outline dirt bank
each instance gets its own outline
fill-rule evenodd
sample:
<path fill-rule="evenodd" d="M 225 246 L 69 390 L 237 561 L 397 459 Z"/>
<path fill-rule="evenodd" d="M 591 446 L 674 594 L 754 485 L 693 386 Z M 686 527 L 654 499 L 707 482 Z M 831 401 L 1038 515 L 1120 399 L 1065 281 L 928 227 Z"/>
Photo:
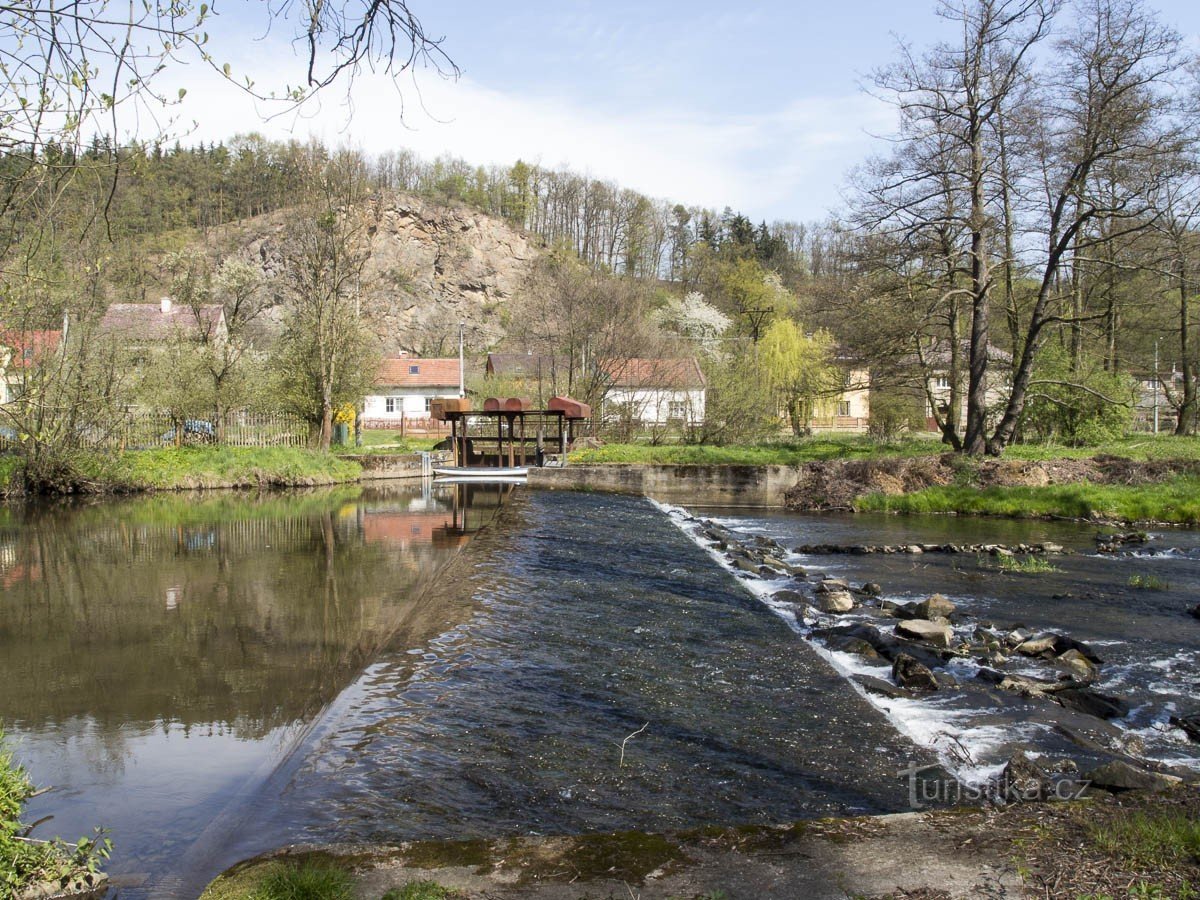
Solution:
<path fill-rule="evenodd" d="M 812 462 L 798 466 L 796 484 L 785 492 L 785 504 L 788 508 L 805 511 L 854 510 L 860 499 L 872 494 L 898 496 L 936 487 L 958 486 L 979 489 L 1013 487 L 1036 488 L 1083 483 L 1131 486 L 1159 484 L 1181 476 L 1200 476 L 1200 460 L 1163 460 L 1137 461 L 1122 457 L 1102 455 L 1087 459 L 1059 459 L 1043 461 L 976 459 L 948 453 L 936 456 Z"/>
<path fill-rule="evenodd" d="M 1168 795 L 1100 795 L 1085 801 L 813 821 L 773 827 L 708 828 L 673 834 L 616 833 L 579 836 L 409 843 L 396 846 L 294 847 L 237 866 L 210 886 L 202 900 L 245 900 L 264 873 L 280 867 L 310 864 L 351 870 L 356 898 L 373 900 L 407 885 L 437 883 L 444 892 L 411 894 L 477 900 L 579 900 L 583 898 L 718 898 L 752 900 L 768 897 L 839 898 L 1044 898 L 1072 900 L 1081 896 L 1138 897 L 1185 897 L 1200 874 L 1200 862 L 1188 848 L 1186 822 L 1195 820 L 1200 800 L 1192 789 L 1180 789 Z M 1145 829 L 1122 829 L 1127 822 L 1148 822 Z M 1182 833 L 1183 844 L 1160 838 Z"/>

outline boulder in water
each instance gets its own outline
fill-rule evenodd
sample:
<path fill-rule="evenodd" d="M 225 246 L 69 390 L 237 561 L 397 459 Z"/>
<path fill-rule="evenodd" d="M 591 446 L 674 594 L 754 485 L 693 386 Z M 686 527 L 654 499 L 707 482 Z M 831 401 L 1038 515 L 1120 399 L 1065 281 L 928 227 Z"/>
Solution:
<path fill-rule="evenodd" d="M 897 634 L 906 637 L 946 648 L 950 647 L 953 636 L 953 631 L 948 625 L 935 623 L 925 619 L 913 619 L 900 622 L 896 627 Z"/>
<path fill-rule="evenodd" d="M 1121 760 L 1113 760 L 1083 774 L 1083 780 L 1091 786 L 1114 792 L 1133 790 L 1160 792 L 1174 788 L 1182 783 L 1183 778 L 1136 767 Z"/>
<path fill-rule="evenodd" d="M 892 676 L 898 685 L 909 690 L 926 692 L 937 691 L 940 686 L 931 669 L 904 652 L 896 656 L 893 663 Z"/>

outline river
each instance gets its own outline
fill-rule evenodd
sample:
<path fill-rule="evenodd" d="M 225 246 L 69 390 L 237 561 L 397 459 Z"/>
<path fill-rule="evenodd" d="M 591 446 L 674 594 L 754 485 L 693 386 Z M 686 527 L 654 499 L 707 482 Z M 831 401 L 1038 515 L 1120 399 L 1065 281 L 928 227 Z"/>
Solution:
<path fill-rule="evenodd" d="M 76 838 L 103 824 L 115 843 L 111 865 L 121 897 L 194 897 L 207 880 L 237 859 L 293 841 L 384 841 L 763 822 L 908 808 L 900 769 L 946 756 L 933 735 L 949 721 L 961 741 L 997 724 L 936 703 L 905 709 L 870 700 L 843 676 L 851 663 L 810 644 L 753 583 L 740 584 L 690 536 L 686 522 L 644 499 L 607 495 L 436 486 L 415 482 L 382 489 L 348 488 L 293 494 L 177 496 L 6 509 L 0 529 L 0 719 L 35 780 L 54 789 L 30 802 L 29 819 L 53 815 L 36 833 Z M 1125 728 L 1142 731 L 1156 754 L 1187 763 L 1190 750 L 1162 722 L 1174 694 L 1195 692 L 1198 626 L 1175 613 L 1200 580 L 1200 540 L 1182 531 L 1170 537 L 1181 552 L 1165 558 L 1112 560 L 1072 553 L 1059 574 L 1021 580 L 949 560 L 849 557 L 804 560 L 805 564 L 879 582 L 897 598 L 939 589 L 980 615 L 1063 627 L 1107 646 L 1106 679 L 1138 702 Z M 1036 532 L 1087 552 L 1092 534 L 1079 527 L 939 520 L 762 515 L 720 514 L 730 527 L 794 542 L 916 540 L 971 530 L 994 541 Z M 1133 564 L 1171 580 L 1167 591 L 1134 592 L 1123 585 Z M 1004 739 L 974 744 L 982 765 L 998 757 Z"/>

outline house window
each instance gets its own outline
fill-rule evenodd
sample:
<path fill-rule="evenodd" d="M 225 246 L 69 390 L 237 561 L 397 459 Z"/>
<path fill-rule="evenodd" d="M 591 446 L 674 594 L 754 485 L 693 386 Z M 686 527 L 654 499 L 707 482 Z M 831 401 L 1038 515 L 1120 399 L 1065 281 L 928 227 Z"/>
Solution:
<path fill-rule="evenodd" d="M 837 415 L 841 417 L 849 417 L 851 414 L 851 402 L 847 400 L 845 401 L 838 401 L 837 406 Z"/>
<path fill-rule="evenodd" d="M 431 405 L 432 397 L 424 397 L 424 410 L 427 415 L 431 412 Z"/>
<path fill-rule="evenodd" d="M 669 401 L 668 408 L 668 417 L 672 420 L 683 420 L 686 416 L 686 403 L 682 401 Z"/>
<path fill-rule="evenodd" d="M 414 375 L 419 374 L 419 364 L 413 364 L 409 366 L 409 374 Z"/>
<path fill-rule="evenodd" d="M 950 380 L 948 376 L 940 375 L 934 378 L 935 387 L 941 389 L 950 389 Z"/>
<path fill-rule="evenodd" d="M 397 399 L 399 398 L 389 396 L 385 398 L 385 411 L 388 413 L 393 413 L 397 411 Z"/>

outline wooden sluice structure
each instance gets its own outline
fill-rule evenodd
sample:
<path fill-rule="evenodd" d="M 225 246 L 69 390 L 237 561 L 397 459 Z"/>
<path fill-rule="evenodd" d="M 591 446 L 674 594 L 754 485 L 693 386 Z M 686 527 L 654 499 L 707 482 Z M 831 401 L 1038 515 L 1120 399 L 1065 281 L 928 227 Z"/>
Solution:
<path fill-rule="evenodd" d="M 565 466 L 568 449 L 573 439 L 572 431 L 576 424 L 590 417 L 592 411 L 588 405 L 567 397 L 554 397 L 543 410 L 532 410 L 530 401 L 520 398 L 487 398 L 481 410 L 472 410 L 468 399 L 432 400 L 431 417 L 451 424 L 452 464 L 456 467 L 485 468 L 504 468 L 553 465 Z"/>

